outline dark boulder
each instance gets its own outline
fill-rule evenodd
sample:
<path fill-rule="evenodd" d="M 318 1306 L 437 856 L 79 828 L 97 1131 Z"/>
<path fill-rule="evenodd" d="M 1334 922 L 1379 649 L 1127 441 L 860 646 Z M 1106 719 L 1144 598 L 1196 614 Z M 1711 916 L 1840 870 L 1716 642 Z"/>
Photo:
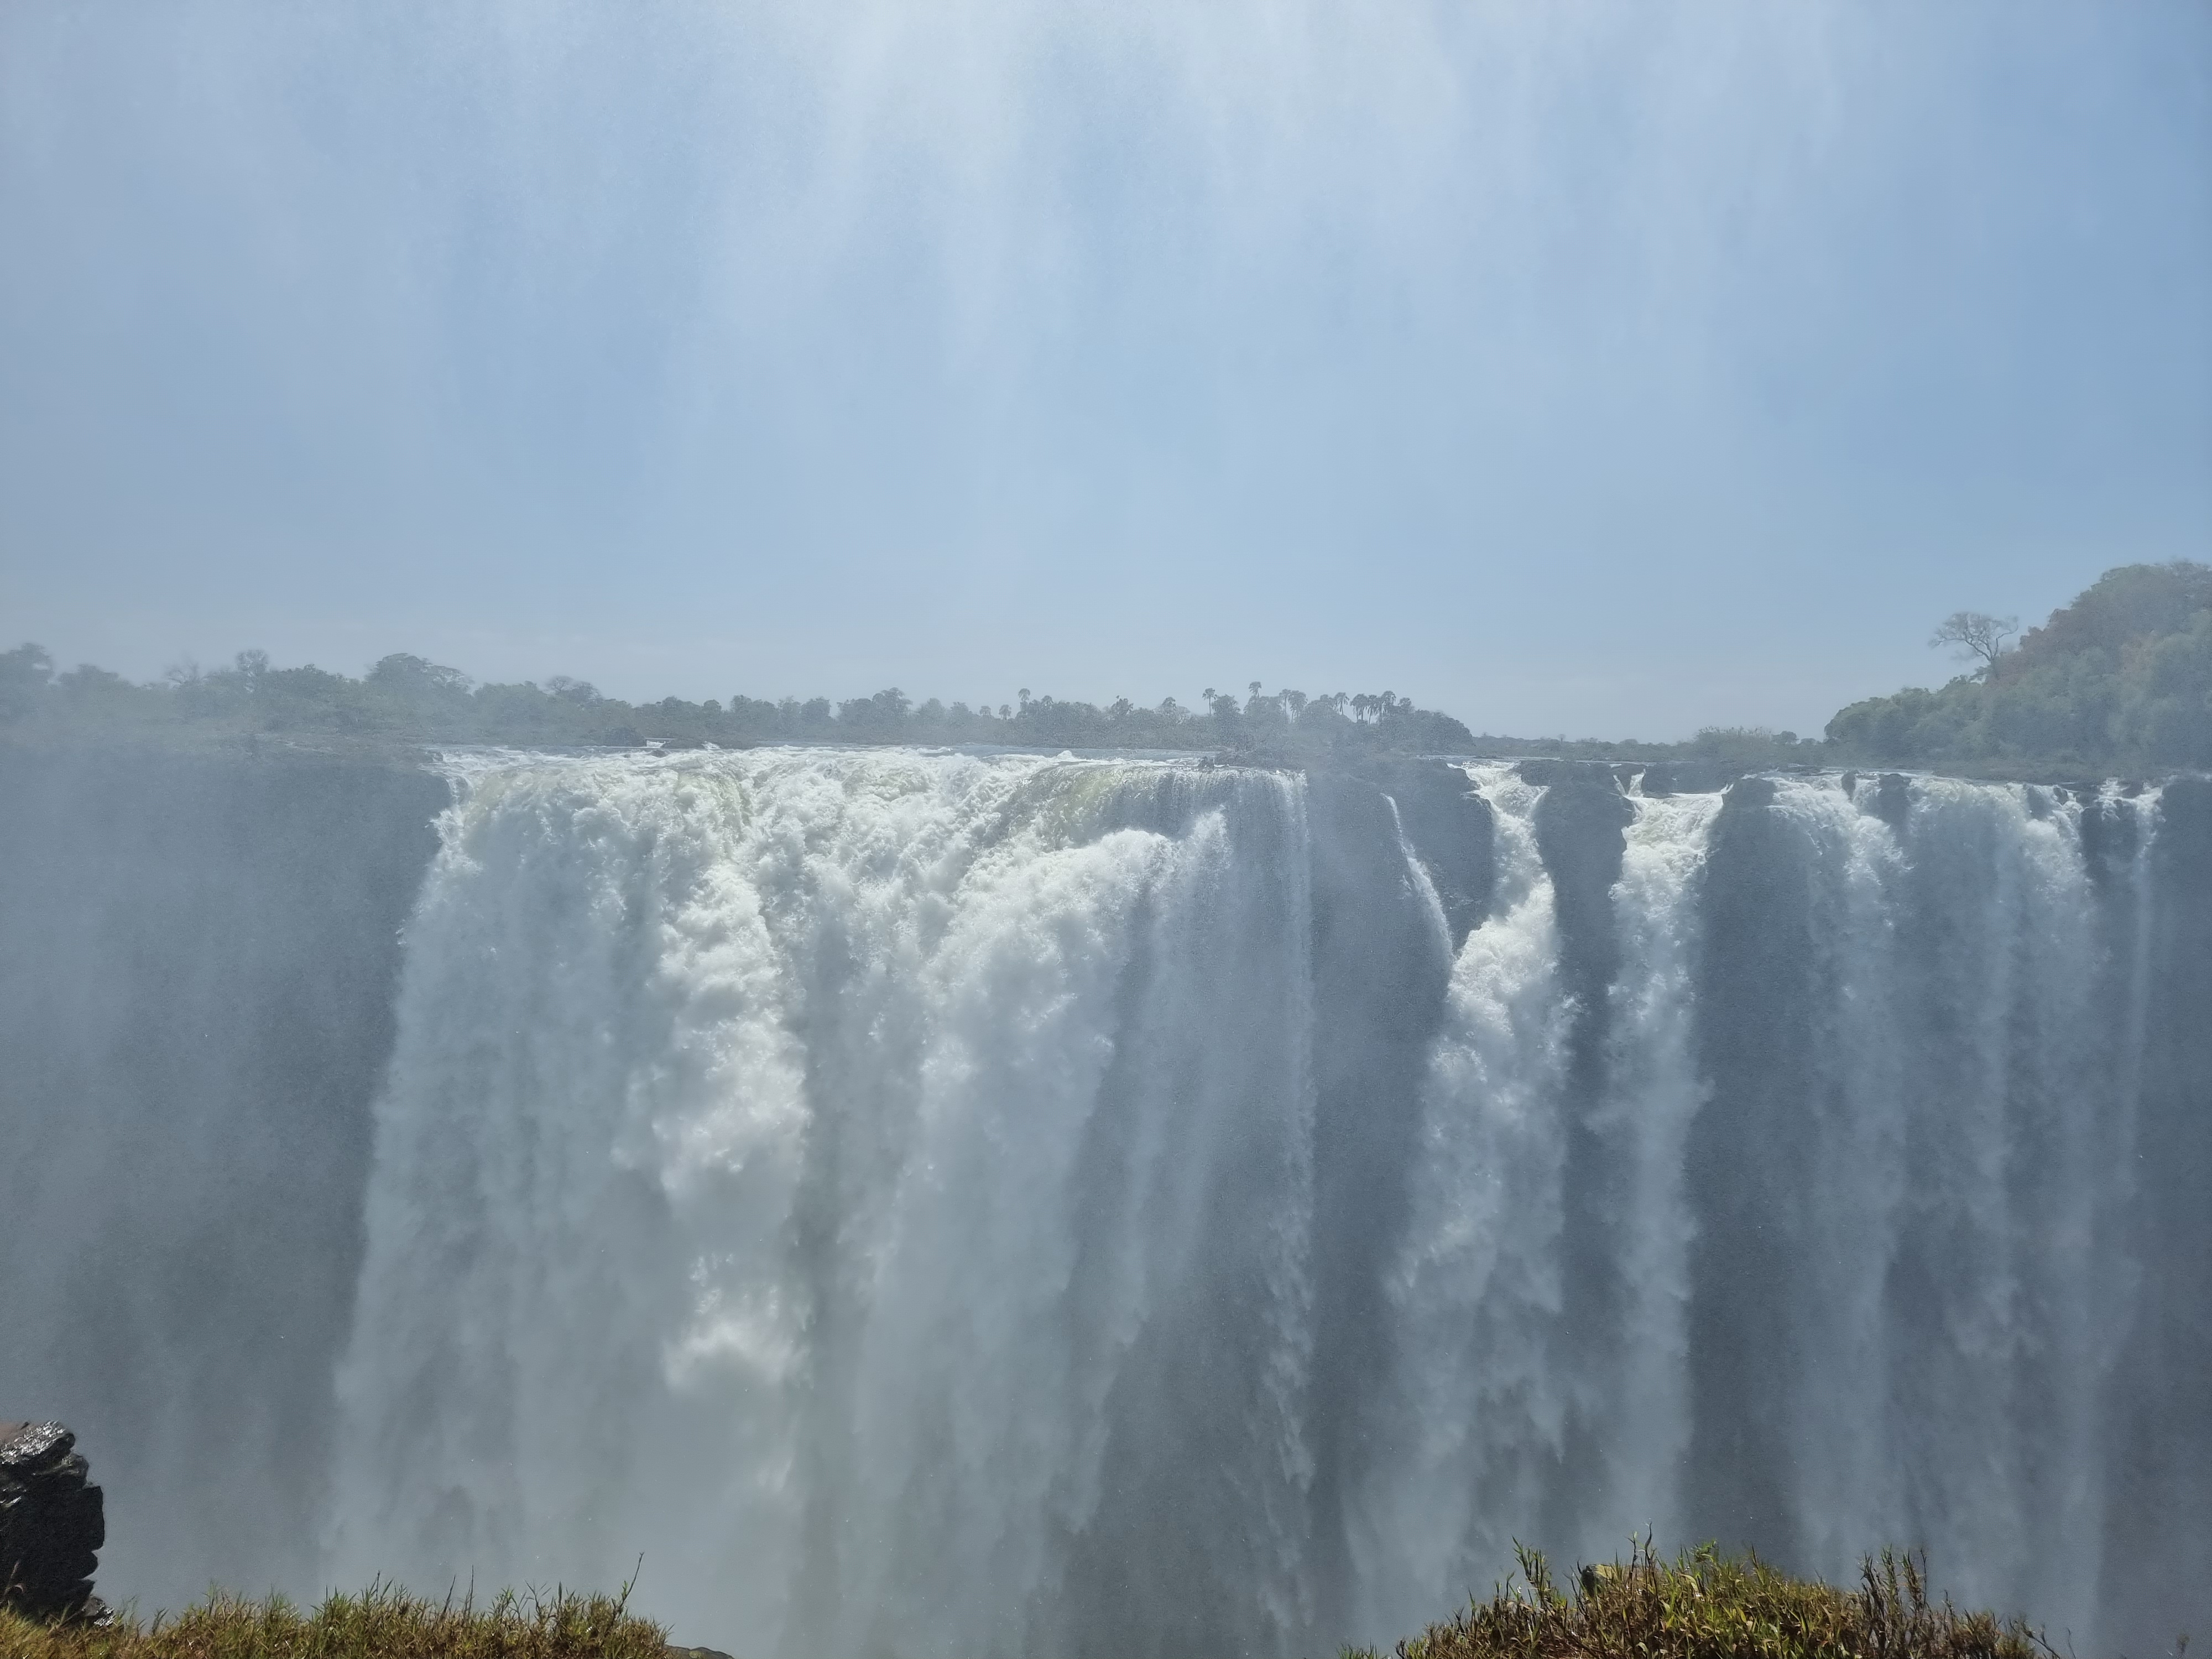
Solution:
<path fill-rule="evenodd" d="M 1565 784 L 1583 785 L 1618 793 L 1620 785 L 1612 763 L 1551 757 L 1533 757 L 1519 762 L 1514 769 L 1524 782 L 1541 787 L 1556 787 Z"/>
<path fill-rule="evenodd" d="M 1640 789 L 1644 795 L 1656 798 L 1687 793 L 1708 793 L 1723 791 L 1745 774 L 1742 765 L 1719 761 L 1692 760 L 1655 763 L 1641 769 Z"/>
<path fill-rule="evenodd" d="M 105 1542 L 103 1493 L 88 1481 L 86 1461 L 75 1451 L 75 1435 L 58 1422 L 0 1424 L 0 1606 L 25 1617 L 48 1621 L 101 1621 L 106 1611 L 92 1593 L 97 1552 Z"/>
<path fill-rule="evenodd" d="M 1874 815 L 1889 825 L 1893 830 L 1901 832 L 1910 812 L 1910 788 L 1908 781 L 1902 774 L 1888 773 L 1881 775 L 1871 809 Z"/>
<path fill-rule="evenodd" d="M 1395 808 L 1399 831 L 1430 878 L 1444 915 L 1455 953 L 1488 914 L 1494 883 L 1494 821 L 1491 807 L 1476 792 L 1468 774 L 1458 766 L 1429 759 L 1394 757 L 1375 761 L 1356 773 L 1389 798 Z"/>

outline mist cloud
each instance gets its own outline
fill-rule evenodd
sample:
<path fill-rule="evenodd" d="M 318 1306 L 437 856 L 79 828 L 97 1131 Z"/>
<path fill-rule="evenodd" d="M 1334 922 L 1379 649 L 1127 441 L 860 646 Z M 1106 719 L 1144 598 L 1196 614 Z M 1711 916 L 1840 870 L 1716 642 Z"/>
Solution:
<path fill-rule="evenodd" d="M 142 673 L 185 646 L 216 657 L 252 637 L 289 654 L 424 647 L 495 674 L 578 670 L 637 692 L 709 692 L 742 660 L 753 684 L 953 686 L 956 663 L 1018 681 L 1040 654 L 1100 696 L 1211 673 L 1395 677 L 1490 725 L 1819 717 L 1868 667 L 1764 661 L 1749 679 L 1807 704 L 1753 709 L 1718 683 L 1661 712 L 1607 660 L 1658 611 L 1714 646 L 1863 586 L 1912 581 L 1932 547 L 1985 571 L 1936 612 L 2025 570 L 2032 592 L 1987 596 L 2027 611 L 2124 555 L 2154 556 L 2212 524 L 2203 264 L 2212 234 L 2188 139 L 2208 136 L 2200 13 L 2060 7 L 1695 9 L 1293 3 L 903 6 L 491 4 L 407 15 L 368 6 L 13 7 L 6 21 L 0 200 L 26 234 L 0 261 L 8 592 L 46 630 Z M 1616 620 L 1568 626 L 1561 583 L 1608 585 Z M 64 568 L 107 572 L 100 622 Z M 1471 653 L 1467 631 L 1504 613 L 1516 631 Z"/>

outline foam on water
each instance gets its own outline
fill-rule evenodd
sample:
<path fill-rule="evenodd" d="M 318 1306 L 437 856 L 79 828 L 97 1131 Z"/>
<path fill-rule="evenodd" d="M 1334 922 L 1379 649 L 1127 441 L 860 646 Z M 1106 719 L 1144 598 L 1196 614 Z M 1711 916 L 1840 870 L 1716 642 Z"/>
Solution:
<path fill-rule="evenodd" d="M 1101 1509 L 1115 1436 L 1137 1434 L 1176 1368 L 1147 1349 L 1189 1316 L 1194 1285 L 1235 1285 L 1232 1334 L 1247 1399 L 1235 1424 L 1258 1612 L 1297 1620 L 1308 1133 L 1306 923 L 1297 785 L 1268 775 L 1224 774 L 1176 833 L 1106 824 L 1158 769 L 1020 757 L 773 754 L 532 764 L 471 776 L 409 933 L 397 1055 L 380 1103 L 361 1308 L 339 1382 L 346 1421 L 331 1540 L 335 1574 L 594 1583 L 642 1548 L 668 1608 L 794 1650 L 1016 1651 L 1050 1636 L 1051 1608 Z"/>
<path fill-rule="evenodd" d="M 2202 1319 L 2203 1047 L 2189 988 L 2208 978 L 2200 805 L 1938 780 L 1772 778 L 1721 795 L 1622 793 L 1605 769 L 1403 766 L 1310 777 L 1171 760 L 780 749 L 727 754 L 464 756 L 397 961 L 396 1036 L 374 1100 L 367 1166 L 332 1160 L 267 1233 L 315 1249 L 242 1254 L 194 1321 L 137 1311 L 94 1183 L 159 1115 L 125 1050 L 18 992 L 19 1076 L 68 1078 L 97 1110 L 31 1104 L 51 1196 L 17 1179 L 0 1265 L 13 1325 L 0 1386 L 92 1403 L 117 1470 L 113 1559 L 167 1596 L 163 1567 L 331 1583 L 613 1584 L 645 1557 L 640 1603 L 690 1639 L 761 1654 L 1284 1653 L 1401 1635 L 1510 1569 L 1515 1539 L 1580 1559 L 1713 1538 L 1836 1577 L 1883 1544 L 1923 1545 L 1960 1599 L 2023 1608 L 2089 1648 L 2142 1644 L 2191 1617 L 2185 1562 L 2212 1534 L 2212 1476 L 2170 1449 L 2203 1443 L 2208 1411 L 2190 1358 Z M 251 1460 L 132 1449 L 134 1382 L 189 1392 L 197 1423 L 279 1419 L 331 1474 L 274 1485 Z M 172 1136 L 257 1146 L 291 1097 L 234 1103 L 257 1070 L 252 1008 L 225 1035 L 219 986 L 192 1004 L 205 1074 Z M 251 1368 L 259 1315 L 351 1278 L 323 1347 Z M 173 1158 L 128 1237 L 207 1226 L 230 1190 Z M 173 1545 L 181 1504 L 245 1516 L 278 1502 L 260 1528 Z M 284 1529 L 319 1541 L 313 1577 L 264 1541 L 241 1567 L 223 1542 Z M 100 983 L 97 939 L 48 963 Z M 69 1306 L 113 1310 L 88 1347 Z"/>

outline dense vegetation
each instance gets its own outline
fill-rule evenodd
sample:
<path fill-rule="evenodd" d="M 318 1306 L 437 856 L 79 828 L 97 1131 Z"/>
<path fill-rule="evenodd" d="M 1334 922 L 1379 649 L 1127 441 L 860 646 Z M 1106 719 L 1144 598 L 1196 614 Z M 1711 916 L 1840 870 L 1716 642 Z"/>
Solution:
<path fill-rule="evenodd" d="M 406 653 L 386 656 L 359 680 L 312 666 L 275 668 L 263 652 L 246 652 L 224 670 L 173 670 L 163 681 L 143 685 L 90 665 L 58 674 L 49 655 L 33 644 L 0 654 L 0 724 L 23 738 L 125 732 L 174 737 L 382 739 L 406 743 L 734 746 L 778 741 L 1003 744 L 1029 747 L 1201 749 L 1256 755 L 1297 755 L 1346 748 L 1463 752 L 1475 741 L 1460 722 L 1387 692 L 1310 697 L 1293 690 L 1263 695 L 1256 681 L 1243 699 L 1208 688 L 1202 709 L 1186 708 L 1171 697 L 1150 708 L 1121 699 L 1105 708 L 1021 691 L 1018 704 L 978 708 L 931 700 L 917 705 L 896 688 L 834 704 L 828 699 L 768 701 L 741 696 L 694 703 L 673 697 L 636 705 L 604 696 L 587 683 L 557 677 L 545 683 L 477 684 L 464 673 Z"/>
<path fill-rule="evenodd" d="M 125 1616 L 105 1626 L 43 1625 L 0 1611 L 0 1659 L 672 1659 L 662 1626 L 628 1612 L 625 1595 L 613 1597 L 556 1593 L 549 1596 L 503 1595 L 486 1608 L 459 1601 L 431 1601 L 381 1585 L 360 1596 L 334 1595 L 306 1614 L 279 1597 L 258 1603 L 218 1594 L 170 1619 L 157 1615 L 148 1626 Z"/>
<path fill-rule="evenodd" d="M 0 732 L 29 740 L 140 735 L 173 740 L 234 741 L 260 737 L 313 745 L 322 740 L 538 745 L 743 745 L 774 742 L 905 743 L 1059 748 L 1213 750 L 1235 758 L 1297 760 L 1333 753 L 1379 751 L 1693 762 L 1736 771 L 1820 761 L 1818 742 L 1760 728 L 1707 728 L 1687 744 L 1475 737 L 1459 720 L 1385 692 L 1310 696 L 1293 689 L 1267 694 L 1254 682 L 1243 699 L 1208 688 L 1195 709 L 1169 697 L 1152 708 L 1121 700 L 1104 707 L 1021 691 L 1018 703 L 994 708 L 912 701 L 896 688 L 834 704 L 828 699 L 620 702 L 578 680 L 477 684 L 463 672 L 404 653 L 386 657 L 359 680 L 312 666 L 276 669 L 263 652 L 242 652 L 230 668 L 175 670 L 156 684 L 137 684 L 88 664 L 59 674 L 45 650 L 29 643 L 0 654 Z"/>
<path fill-rule="evenodd" d="M 1940 627 L 1936 641 L 1964 646 L 1976 665 L 1938 690 L 1909 689 L 1843 708 L 1820 740 L 1759 727 L 1707 728 L 1686 743 L 1477 737 L 1458 720 L 1387 692 L 1316 696 L 1250 685 L 1243 697 L 1207 688 L 1198 708 L 1119 701 L 1104 707 L 1029 693 L 996 708 L 912 699 L 896 688 L 857 699 L 619 702 L 577 680 L 478 684 L 461 672 L 404 653 L 385 657 L 358 679 L 311 665 L 280 669 L 256 650 L 212 672 L 186 667 L 144 684 L 87 664 L 64 672 L 35 644 L 0 653 L 0 733 L 33 742 L 133 735 L 175 741 L 594 745 L 739 746 L 780 741 L 1211 750 L 1237 759 L 1290 762 L 1380 750 L 1512 757 L 1539 755 L 1633 763 L 1686 763 L 1715 777 L 1791 765 L 1902 766 L 1975 774 L 2061 779 L 2212 768 L 2212 566 L 2179 563 L 2117 568 L 2010 649 L 2000 619 L 1960 612 Z"/>
<path fill-rule="evenodd" d="M 2212 566 L 2185 562 L 2117 568 L 2007 651 L 1996 636 L 1966 643 L 1977 665 L 1939 690 L 1910 689 L 1852 704 L 1838 714 L 1826 728 L 1831 748 L 1851 758 L 1877 763 L 1966 770 L 2139 775 L 2212 766 Z M 1961 615 L 1946 624 L 1991 621 Z"/>
<path fill-rule="evenodd" d="M 1397 1646 L 1398 1659 L 2057 1659 L 2051 1649 L 2027 1625 L 1931 1601 L 1919 1563 L 1886 1552 L 1881 1563 L 1866 1562 L 1860 1589 L 1850 1590 L 1790 1577 L 1753 1558 L 1724 1559 L 1710 1547 L 1670 1563 L 1659 1561 L 1646 1546 L 1622 1564 L 1582 1569 L 1571 1593 L 1559 1590 L 1541 1555 L 1523 1553 L 1521 1582 Z M 1371 1650 L 1346 1659 L 1376 1659 Z"/>

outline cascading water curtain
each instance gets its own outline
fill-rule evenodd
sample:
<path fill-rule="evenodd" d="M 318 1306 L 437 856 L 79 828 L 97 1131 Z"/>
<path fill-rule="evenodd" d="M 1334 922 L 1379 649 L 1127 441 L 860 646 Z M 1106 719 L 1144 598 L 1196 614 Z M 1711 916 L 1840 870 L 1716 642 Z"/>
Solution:
<path fill-rule="evenodd" d="M 1297 1410 L 1307 1361 L 1310 983 L 1302 792 L 1294 779 L 1229 772 L 1175 800 L 1159 767 L 875 753 L 627 759 L 493 768 L 467 780 L 409 935 L 397 1054 L 380 1103 L 357 1328 L 339 1381 L 345 1427 L 330 1534 L 334 1573 L 395 1572 L 415 1582 L 604 1582 L 644 1551 L 658 1608 L 745 1646 L 797 1651 L 1013 1652 L 1080 1644 L 1055 1621 L 1170 1504 L 1193 1510 L 1177 1575 L 1154 1596 L 1218 1595 L 1240 1642 L 1284 1643 L 1301 1626 L 1304 1456 Z M 1133 1629 L 1174 1622 L 1134 1584 Z"/>
<path fill-rule="evenodd" d="M 2098 1619 L 2107 1381 L 2138 1271 L 2121 1224 L 2132 1158 L 2132 1058 L 2141 1042 L 2140 901 L 2154 796 L 2089 804 L 2021 787 L 1927 781 L 1881 799 L 1875 781 L 1779 781 L 1731 811 L 1715 795 L 1631 799 L 1610 904 L 1612 977 L 1595 1005 L 1564 981 L 1557 896 L 1536 849 L 1543 790 L 1477 770 L 1500 817 L 1501 902 L 1460 953 L 1425 1105 L 1424 1168 L 1389 1293 L 1395 1316 L 1389 1406 L 1356 1516 L 1365 1630 L 1403 1628 L 1510 1567 L 1514 1538 L 1584 1559 L 1611 1558 L 1644 1531 L 1675 1547 L 1711 1536 L 1843 1578 L 1885 1542 L 1925 1547 L 1958 1593 L 2087 1632 Z M 2125 819 L 2129 853 L 2104 869 L 2084 845 L 2084 811 Z M 1577 1028 L 1594 1025 L 1597 1063 L 1578 1078 L 1571 1052 Z M 1577 1183 L 1602 1200 L 1574 1214 Z"/>
<path fill-rule="evenodd" d="M 1288 775 L 1172 763 L 767 750 L 672 757 L 470 760 L 406 940 L 397 1048 L 382 1094 L 327 1538 L 333 1578 L 610 1583 L 644 1554 L 647 1606 L 724 1646 L 786 1653 L 1279 1652 L 1403 1633 L 1509 1569 L 1513 1540 L 1601 1559 L 1647 1528 L 1668 1548 L 1712 1536 L 1835 1576 L 1885 1542 L 1926 1546 L 1949 1588 L 2082 1633 L 2097 1627 L 2111 1484 L 2112 1382 L 2146 1267 L 2130 1228 L 2155 799 L 1936 781 L 1751 779 L 1723 794 L 1647 797 L 1610 775 L 1469 767 L 1491 878 L 1453 863 L 1456 943 L 1416 822 Z"/>

